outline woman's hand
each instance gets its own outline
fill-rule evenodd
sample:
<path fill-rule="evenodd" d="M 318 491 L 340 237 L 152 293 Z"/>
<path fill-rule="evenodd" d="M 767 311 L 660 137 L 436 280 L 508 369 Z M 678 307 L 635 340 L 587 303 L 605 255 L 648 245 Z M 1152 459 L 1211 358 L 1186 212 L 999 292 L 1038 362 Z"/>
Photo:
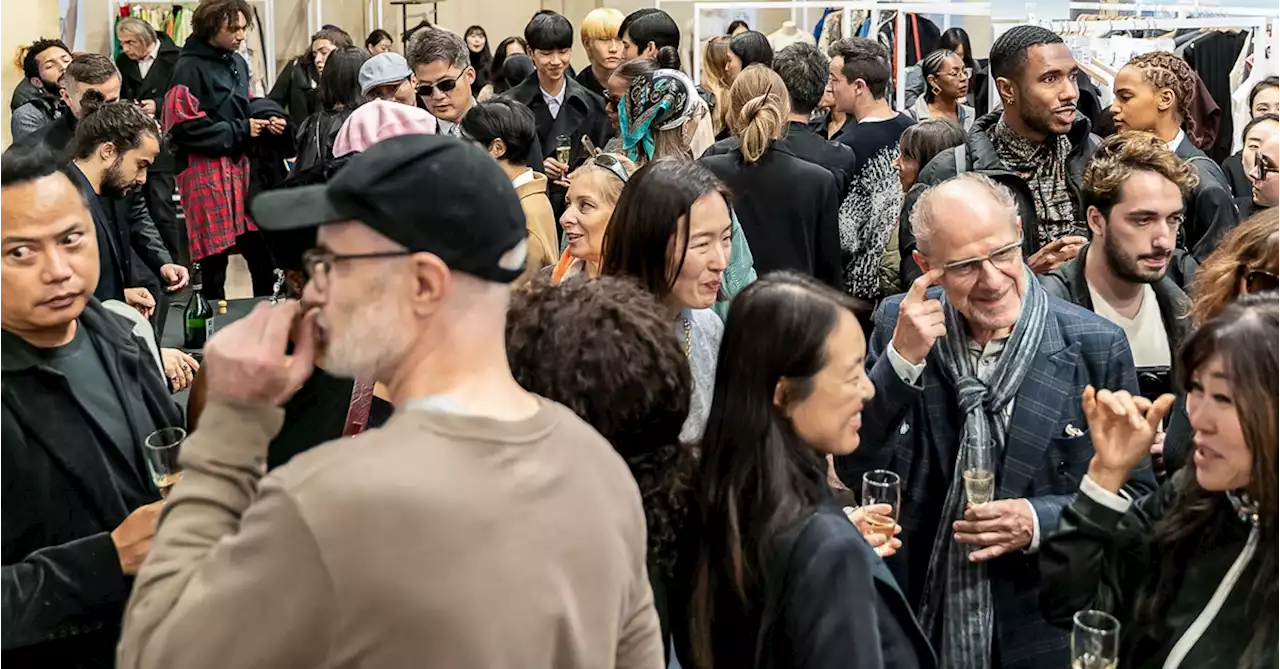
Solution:
<path fill-rule="evenodd" d="M 1154 402 L 1122 390 L 1113 392 L 1105 389 L 1096 391 L 1091 385 L 1086 387 L 1082 397 L 1082 405 L 1095 450 L 1088 472 L 1091 479 L 1111 492 L 1118 492 L 1134 468 L 1150 455 L 1151 447 L 1155 443 L 1161 422 L 1168 413 L 1174 400 L 1174 395 L 1164 394 Z"/>
<path fill-rule="evenodd" d="M 868 514 L 876 515 L 882 517 L 890 517 L 893 508 L 887 504 L 876 504 L 876 505 L 856 507 L 844 507 L 844 511 L 850 521 L 879 556 L 883 558 L 893 555 L 902 545 L 902 540 L 896 537 L 902 532 L 902 527 L 895 522 L 892 533 L 892 538 L 873 530 L 877 528 L 866 519 Z"/>

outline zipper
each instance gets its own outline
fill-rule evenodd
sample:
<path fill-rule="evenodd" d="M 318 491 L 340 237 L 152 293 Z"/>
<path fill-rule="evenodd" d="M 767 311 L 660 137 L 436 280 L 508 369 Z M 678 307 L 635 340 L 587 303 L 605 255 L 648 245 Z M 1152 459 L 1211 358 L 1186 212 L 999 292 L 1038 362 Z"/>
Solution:
<path fill-rule="evenodd" d="M 1161 669 L 1177 669 L 1207 629 L 1221 609 L 1242 573 L 1255 552 L 1259 536 L 1259 530 L 1255 522 L 1251 530 L 1245 546 L 1236 559 L 1204 608 L 1171 650 Z"/>

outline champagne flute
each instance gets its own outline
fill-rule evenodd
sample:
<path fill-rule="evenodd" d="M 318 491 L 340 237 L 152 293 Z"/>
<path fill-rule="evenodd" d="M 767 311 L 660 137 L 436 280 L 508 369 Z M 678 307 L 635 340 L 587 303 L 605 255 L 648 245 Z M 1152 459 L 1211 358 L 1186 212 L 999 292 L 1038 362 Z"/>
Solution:
<path fill-rule="evenodd" d="M 155 484 L 159 490 L 162 498 L 167 498 L 173 485 L 181 480 L 183 468 L 179 462 L 180 447 L 188 433 L 181 427 L 166 427 L 157 430 L 149 435 L 144 442 L 144 451 L 149 471 Z"/>
<path fill-rule="evenodd" d="M 995 475 L 994 470 L 992 449 L 990 443 L 972 444 L 966 447 L 963 476 L 966 499 L 970 505 L 980 505 L 989 502 L 993 499 Z"/>
<path fill-rule="evenodd" d="M 883 536 L 886 542 L 892 539 L 894 529 L 898 521 L 901 493 L 901 478 L 896 473 L 886 470 L 874 470 L 863 474 L 862 495 L 862 503 L 865 510 L 864 517 L 869 530 L 867 534 L 878 534 Z M 869 510 L 874 505 L 886 505 L 890 507 L 888 513 L 874 513 Z"/>
<path fill-rule="evenodd" d="M 1094 610 L 1084 610 L 1076 613 L 1073 618 L 1073 628 L 1071 638 L 1072 669 L 1116 669 L 1118 658 L 1120 624 L 1116 618 L 1105 612 Z"/>

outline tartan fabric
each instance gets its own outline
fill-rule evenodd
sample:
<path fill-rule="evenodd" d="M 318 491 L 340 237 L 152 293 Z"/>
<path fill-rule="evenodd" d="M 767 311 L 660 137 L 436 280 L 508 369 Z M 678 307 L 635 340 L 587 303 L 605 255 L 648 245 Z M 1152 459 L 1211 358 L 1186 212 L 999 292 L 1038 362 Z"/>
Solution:
<path fill-rule="evenodd" d="M 1062 510 L 1073 499 L 1094 452 L 1079 401 L 1085 385 L 1137 392 L 1136 374 L 1127 341 L 1121 329 L 1088 311 L 1057 298 L 1050 298 L 1044 335 L 1015 399 L 1002 459 L 997 466 L 997 499 L 1027 498 L 1036 510 L 1042 539 L 1055 530 Z M 930 353 L 918 386 L 908 385 L 894 371 L 886 354 L 898 316 L 901 295 L 885 299 L 875 317 L 876 326 L 868 347 L 867 366 L 877 393 L 862 413 L 861 446 L 853 454 L 835 459 L 840 478 L 855 485 L 871 469 L 890 469 L 903 477 L 903 498 L 898 522 L 903 528 L 903 548 L 887 561 L 913 606 L 919 607 L 932 544 L 961 436 L 963 420 L 955 399 L 956 392 L 944 372 L 936 349 Z M 1048 624 L 1040 612 L 1038 600 L 1040 579 L 1038 556 L 1020 551 L 988 562 L 995 612 L 995 635 L 1002 669 L 1033 669 L 1068 666 L 1068 633 Z M 1149 464 L 1143 464 L 1131 477 L 1125 491 L 1135 499 L 1156 488 Z M 926 630 L 936 644 L 940 629 Z M 932 288 L 928 297 L 938 299 L 942 289 Z"/>
<path fill-rule="evenodd" d="M 188 167 L 176 176 L 175 180 L 185 214 L 191 257 L 193 262 L 222 252 L 235 245 L 237 236 L 256 229 L 246 210 L 246 203 L 249 184 L 249 162 L 247 156 L 210 158 L 191 154 L 188 158 Z"/>

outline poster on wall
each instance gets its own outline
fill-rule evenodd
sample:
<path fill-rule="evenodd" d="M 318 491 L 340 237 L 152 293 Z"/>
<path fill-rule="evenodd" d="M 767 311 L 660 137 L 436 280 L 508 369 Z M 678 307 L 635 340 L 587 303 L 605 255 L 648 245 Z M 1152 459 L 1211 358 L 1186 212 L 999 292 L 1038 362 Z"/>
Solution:
<path fill-rule="evenodd" d="M 59 0 L 59 9 L 60 37 L 62 41 L 70 47 L 73 53 L 85 51 L 85 31 L 80 24 L 80 0 Z"/>

